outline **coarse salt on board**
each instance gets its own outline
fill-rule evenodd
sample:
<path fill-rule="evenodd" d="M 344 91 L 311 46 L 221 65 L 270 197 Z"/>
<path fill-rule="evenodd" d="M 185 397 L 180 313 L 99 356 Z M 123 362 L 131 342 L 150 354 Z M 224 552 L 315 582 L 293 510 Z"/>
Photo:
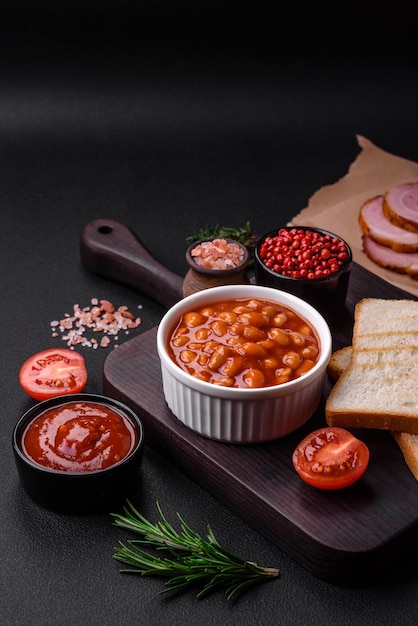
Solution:
<path fill-rule="evenodd" d="M 118 332 L 123 331 L 127 334 L 141 324 L 141 318 L 129 311 L 127 306 L 123 305 L 116 308 L 109 300 L 92 298 L 91 305 L 82 308 L 77 304 L 73 304 L 73 315 L 66 313 L 62 319 L 50 322 L 53 338 L 61 337 L 71 349 L 77 346 L 91 347 L 96 350 L 99 346 L 105 348 L 109 346 L 111 342 L 110 335 L 115 342 L 118 338 Z M 102 337 L 98 340 L 90 333 L 102 333 Z M 89 337 L 85 334 L 90 331 Z M 137 308 L 142 309 L 141 304 Z"/>

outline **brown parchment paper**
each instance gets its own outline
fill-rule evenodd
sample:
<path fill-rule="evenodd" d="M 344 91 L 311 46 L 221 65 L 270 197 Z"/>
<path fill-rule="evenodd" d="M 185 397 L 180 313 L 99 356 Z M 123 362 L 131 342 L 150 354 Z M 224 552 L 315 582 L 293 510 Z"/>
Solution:
<path fill-rule="evenodd" d="M 362 250 L 361 231 L 358 221 L 358 216 L 361 205 L 368 199 L 385 192 L 387 188 L 395 184 L 418 181 L 418 163 L 410 161 L 381 150 L 365 137 L 356 135 L 361 151 L 349 168 L 348 173 L 335 183 L 321 188 L 310 198 L 308 206 L 291 220 L 291 225 L 300 225 L 313 226 L 334 232 L 347 241 L 352 249 L 354 261 L 394 285 L 418 297 L 418 281 L 406 275 L 382 268 L 369 260 Z"/>

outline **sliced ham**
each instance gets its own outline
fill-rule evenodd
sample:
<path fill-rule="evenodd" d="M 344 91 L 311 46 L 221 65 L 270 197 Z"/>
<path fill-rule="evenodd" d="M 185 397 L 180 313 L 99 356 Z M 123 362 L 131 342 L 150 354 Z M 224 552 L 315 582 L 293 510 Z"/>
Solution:
<path fill-rule="evenodd" d="M 359 213 L 359 223 L 363 233 L 376 242 L 389 247 L 398 252 L 418 252 L 418 234 L 407 230 L 396 225 L 387 219 L 383 210 L 384 195 L 379 195 L 366 201 L 362 206 Z"/>
<path fill-rule="evenodd" d="M 382 267 L 396 271 L 400 273 L 408 274 L 413 278 L 418 279 L 418 252 L 412 253 L 404 253 L 395 251 L 389 247 L 380 244 L 369 237 L 363 235 L 363 249 L 366 255 L 374 262 Z"/>
<path fill-rule="evenodd" d="M 399 184 L 388 189 L 384 195 L 383 206 L 383 210 L 385 215 L 393 224 L 410 231 L 418 233 L 418 182 L 413 183 Z"/>

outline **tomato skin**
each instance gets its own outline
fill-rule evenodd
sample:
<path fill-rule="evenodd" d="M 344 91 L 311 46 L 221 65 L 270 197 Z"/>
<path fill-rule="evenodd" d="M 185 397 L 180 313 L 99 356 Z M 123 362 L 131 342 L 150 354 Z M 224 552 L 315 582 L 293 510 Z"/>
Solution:
<path fill-rule="evenodd" d="M 19 382 L 26 393 L 33 398 L 41 401 L 49 398 L 82 391 L 86 385 L 88 376 L 83 356 L 72 350 L 64 348 L 50 348 L 37 353 L 27 359 L 21 367 L 19 373 Z"/>
<path fill-rule="evenodd" d="M 366 470 L 369 462 L 370 453 L 366 444 L 355 437 L 347 430 L 337 427 L 324 427 L 314 431 L 305 437 L 297 446 L 292 457 L 294 467 L 299 476 L 308 484 L 321 490 L 336 490 L 350 486 L 360 478 Z"/>

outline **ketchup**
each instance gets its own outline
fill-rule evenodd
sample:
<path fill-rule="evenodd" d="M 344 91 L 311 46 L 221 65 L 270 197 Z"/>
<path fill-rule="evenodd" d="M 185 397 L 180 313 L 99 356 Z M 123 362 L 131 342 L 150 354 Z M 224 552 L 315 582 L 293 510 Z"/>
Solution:
<path fill-rule="evenodd" d="M 138 438 L 133 425 L 123 414 L 105 404 L 90 402 L 71 402 L 46 410 L 27 426 L 22 438 L 22 447 L 25 454 L 37 464 L 56 470 L 70 473 L 93 472 L 107 468 L 121 461 L 133 450 Z"/>

